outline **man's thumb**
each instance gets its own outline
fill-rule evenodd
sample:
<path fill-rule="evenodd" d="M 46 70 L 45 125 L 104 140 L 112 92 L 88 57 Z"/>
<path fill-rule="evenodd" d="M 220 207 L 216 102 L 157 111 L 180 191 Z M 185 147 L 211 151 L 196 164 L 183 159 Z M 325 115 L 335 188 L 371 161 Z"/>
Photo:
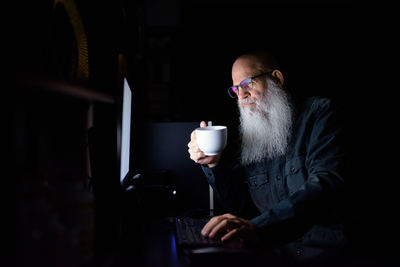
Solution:
<path fill-rule="evenodd" d="M 201 121 L 200 126 L 201 127 L 206 127 L 207 125 L 205 121 Z"/>

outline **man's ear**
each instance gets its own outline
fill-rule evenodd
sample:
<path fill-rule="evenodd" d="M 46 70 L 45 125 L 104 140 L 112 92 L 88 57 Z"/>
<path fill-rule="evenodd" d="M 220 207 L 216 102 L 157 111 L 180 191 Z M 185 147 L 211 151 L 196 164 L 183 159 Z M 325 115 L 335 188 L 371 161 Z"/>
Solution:
<path fill-rule="evenodd" d="M 274 70 L 272 73 L 272 76 L 281 87 L 284 85 L 284 78 L 282 73 L 278 70 Z"/>

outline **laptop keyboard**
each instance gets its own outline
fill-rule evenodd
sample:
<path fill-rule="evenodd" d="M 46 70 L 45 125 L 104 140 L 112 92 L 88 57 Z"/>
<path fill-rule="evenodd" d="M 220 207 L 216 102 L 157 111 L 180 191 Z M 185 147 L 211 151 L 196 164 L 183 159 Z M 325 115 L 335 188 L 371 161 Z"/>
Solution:
<path fill-rule="evenodd" d="M 207 238 L 203 237 L 201 233 L 203 226 L 207 223 L 209 219 L 204 218 L 200 219 L 201 218 L 195 218 L 183 217 L 181 218 L 176 218 L 176 230 L 177 242 L 179 245 L 193 247 L 216 246 L 221 245 L 221 241 Z"/>

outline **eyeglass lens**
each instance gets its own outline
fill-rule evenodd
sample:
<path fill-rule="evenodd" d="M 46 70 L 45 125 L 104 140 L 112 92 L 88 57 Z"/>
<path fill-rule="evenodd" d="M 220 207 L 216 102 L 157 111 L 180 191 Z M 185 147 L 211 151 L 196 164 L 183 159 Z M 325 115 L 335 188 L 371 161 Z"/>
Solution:
<path fill-rule="evenodd" d="M 237 86 L 234 86 L 230 87 L 230 93 L 234 95 L 233 96 L 237 95 L 239 91 L 239 86 L 240 86 L 241 88 L 245 90 L 251 89 L 252 81 L 252 79 L 250 78 L 248 78 L 244 80 L 239 84 L 241 85 Z"/>
<path fill-rule="evenodd" d="M 249 89 L 251 89 L 252 79 L 250 78 L 248 78 L 244 80 L 240 83 L 240 87 L 241 87 L 246 90 Z"/>

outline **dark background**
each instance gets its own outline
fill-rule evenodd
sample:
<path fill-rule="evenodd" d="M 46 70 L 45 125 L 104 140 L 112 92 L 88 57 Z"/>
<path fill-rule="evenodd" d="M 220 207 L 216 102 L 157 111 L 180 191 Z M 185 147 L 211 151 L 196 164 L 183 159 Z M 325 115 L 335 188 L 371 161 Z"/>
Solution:
<path fill-rule="evenodd" d="M 393 80 L 397 67 L 395 13 L 383 4 L 355 1 L 180 1 L 121 1 L 76 1 L 87 36 L 89 73 L 87 81 L 75 78 L 77 49 L 68 20 L 59 15 L 54 18 L 53 1 L 28 2 L 14 7 L 16 25 L 10 27 L 12 35 L 12 76 L 16 81 L 13 97 L 13 154 L 17 196 L 17 255 L 22 266 L 32 262 L 44 265 L 73 266 L 89 261 L 95 252 L 114 251 L 124 231 L 124 211 L 133 200 L 120 192 L 118 181 L 118 162 L 114 140 L 117 133 L 113 126 L 118 113 L 117 104 L 95 103 L 95 127 L 92 132 L 96 151 L 102 157 L 91 159 L 96 162 L 92 181 L 88 178 L 86 156 L 86 117 L 90 101 L 47 91 L 32 85 L 36 81 L 53 81 L 79 86 L 118 100 L 118 54 L 125 54 L 130 84 L 134 93 L 134 133 L 133 149 L 135 160 L 131 167 L 133 172 L 142 173 L 148 183 L 167 184 L 181 175 L 178 170 L 201 176 L 197 166 L 184 157 L 186 149 L 180 147 L 189 141 L 188 126 L 204 120 L 227 125 L 232 129 L 237 125 L 236 103 L 226 93 L 226 88 L 231 85 L 231 66 L 236 57 L 244 52 L 255 49 L 270 49 L 280 61 L 287 87 L 298 95 L 309 96 L 317 95 L 332 98 L 341 108 L 347 135 L 349 157 L 348 200 L 349 234 L 363 250 L 376 252 L 384 258 L 396 249 L 389 245 L 396 237 L 396 209 L 397 149 L 395 123 L 397 108 L 396 84 Z M 179 142 L 179 150 L 171 150 L 169 161 L 161 163 L 160 156 L 169 153 L 148 150 L 148 144 L 168 144 L 168 139 L 160 140 L 158 129 L 168 130 L 167 138 L 187 136 L 187 140 L 169 143 L 172 147 Z M 195 198 L 187 194 L 184 199 L 178 199 L 179 208 L 204 206 L 205 197 Z M 179 125 L 180 131 L 175 133 L 171 128 Z M 204 180 L 195 183 L 205 187 Z M 182 167 L 175 163 L 182 159 Z M 140 240 L 138 233 L 130 233 Z"/>

